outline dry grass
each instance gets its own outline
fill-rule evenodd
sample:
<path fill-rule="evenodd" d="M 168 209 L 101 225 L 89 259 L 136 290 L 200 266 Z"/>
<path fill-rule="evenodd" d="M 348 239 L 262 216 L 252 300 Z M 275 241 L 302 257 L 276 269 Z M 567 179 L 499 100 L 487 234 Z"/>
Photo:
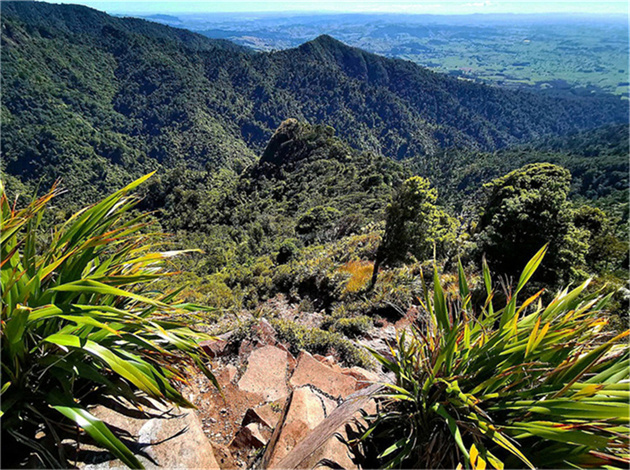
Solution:
<path fill-rule="evenodd" d="M 354 260 L 345 264 L 339 268 L 339 272 L 347 273 L 351 275 L 344 289 L 345 293 L 355 293 L 365 288 L 372 275 L 373 267 L 373 263 L 369 261 Z"/>

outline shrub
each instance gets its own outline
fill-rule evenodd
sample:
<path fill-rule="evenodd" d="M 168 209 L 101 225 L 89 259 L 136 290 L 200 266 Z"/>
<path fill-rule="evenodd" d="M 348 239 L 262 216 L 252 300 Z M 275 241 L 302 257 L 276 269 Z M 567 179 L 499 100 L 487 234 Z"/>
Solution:
<path fill-rule="evenodd" d="M 332 331 L 340 333 L 350 338 L 355 338 L 364 336 L 373 328 L 373 322 L 372 318 L 365 316 L 357 316 L 359 317 L 343 318 L 339 318 L 332 324 L 331 329 Z"/>
<path fill-rule="evenodd" d="M 308 210 L 298 219 L 295 230 L 298 234 L 302 235 L 306 242 L 332 240 L 335 223 L 341 216 L 341 212 L 334 208 L 326 206 L 317 206 Z"/>
<path fill-rule="evenodd" d="M 333 353 L 337 355 L 341 361 L 350 366 L 355 365 L 363 367 L 372 367 L 372 362 L 368 354 L 349 340 L 339 334 L 326 331 L 316 328 L 310 328 L 291 321 L 279 319 L 272 319 L 271 324 L 275 329 L 280 340 L 287 342 L 290 346 L 291 353 L 298 354 L 299 350 L 303 349 L 313 354 L 327 355 Z"/>
<path fill-rule="evenodd" d="M 146 179 L 147 175 L 96 204 L 77 213 L 47 236 L 40 224 L 50 200 L 60 192 L 55 189 L 18 211 L 12 209 L 2 186 L 0 202 L 2 219 L 1 237 L 2 321 L 1 325 L 2 383 L 2 417 L 3 449 L 10 448 L 17 454 L 27 455 L 34 450 L 45 466 L 63 468 L 68 466 L 61 439 L 78 437 L 80 428 L 98 445 L 105 448 L 130 467 L 142 467 L 136 457 L 103 423 L 88 412 L 87 407 L 104 395 L 125 399 L 133 405 L 147 405 L 146 397 L 187 407 L 193 407 L 173 385 L 185 379 L 179 364 L 195 364 L 214 380 L 204 365 L 196 340 L 204 337 L 177 320 L 200 308 L 191 304 L 176 304 L 174 294 L 162 295 L 149 290 L 148 285 L 165 275 L 162 263 L 179 252 L 151 252 L 150 235 L 143 234 L 142 216 L 133 219 L 129 214 L 136 201 L 127 194 Z M 41 431 L 56 443 L 56 452 L 50 450 L 35 435 Z"/>
<path fill-rule="evenodd" d="M 281 265 L 286 263 L 295 258 L 299 251 L 297 240 L 293 239 L 285 239 L 281 244 L 279 248 L 278 253 L 276 257 L 276 262 Z"/>
<path fill-rule="evenodd" d="M 486 468 L 546 467 L 550 468 L 627 466 L 630 360 L 628 345 L 620 342 L 629 332 L 613 337 L 605 332 L 606 319 L 600 314 L 608 298 L 593 296 L 581 299 L 588 282 L 571 291 L 563 290 L 545 307 L 540 299 L 541 291 L 519 304 L 517 298 L 543 258 L 544 248 L 527 265 L 513 294 L 508 293 L 505 307 L 495 310 L 490 275 L 486 265 L 483 272 L 488 297 L 476 312 L 463 270 L 459 265 L 459 292 L 449 298 L 441 288 L 436 269 L 432 297 L 425 295 L 426 318 L 410 335 L 401 335 L 391 361 L 374 352 L 374 356 L 395 375 L 395 381 L 382 396 L 383 410 L 372 420 L 363 442 L 380 450 L 378 465 L 412 468 Z"/>

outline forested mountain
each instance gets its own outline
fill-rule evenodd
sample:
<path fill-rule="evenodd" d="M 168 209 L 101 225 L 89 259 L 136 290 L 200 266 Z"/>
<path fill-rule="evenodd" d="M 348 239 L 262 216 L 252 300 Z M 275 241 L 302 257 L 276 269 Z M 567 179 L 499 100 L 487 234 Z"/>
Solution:
<path fill-rule="evenodd" d="M 2 57 L 0 223 L 2 296 L 0 329 L 2 366 L 2 468 L 75 468 L 96 463 L 142 469 L 140 454 L 152 467 L 281 468 L 321 428 L 340 429 L 333 408 L 367 384 L 395 377 L 394 394 L 378 404 L 360 443 L 344 424 L 346 438 L 308 450 L 313 458 L 331 468 L 471 468 L 618 467 L 627 461 L 622 429 L 627 423 L 628 348 L 622 349 L 630 295 L 627 282 L 628 111 L 624 100 L 610 95 L 559 97 L 491 87 L 435 73 L 409 62 L 376 56 L 323 35 L 292 50 L 264 54 L 143 20 L 113 17 L 85 7 L 34 2 L 2 2 Z M 163 450 L 144 452 L 156 442 L 138 439 L 139 417 L 150 419 Z M 181 416 L 180 424 L 157 422 L 170 404 L 199 410 Z M 290 453 L 274 464 L 268 453 L 280 450 Z M 351 452 L 364 460 L 345 464 Z M 339 441 L 353 444 L 347 453 Z"/>
<path fill-rule="evenodd" d="M 63 174 L 66 188 L 77 188 L 92 183 L 81 195 L 88 200 L 130 178 L 156 168 L 184 166 L 196 170 L 225 168 L 238 171 L 255 161 L 275 129 L 286 118 L 331 125 L 351 146 L 396 159 L 412 158 L 428 164 L 438 158 L 441 148 L 464 148 L 490 151 L 550 134 L 557 135 L 627 120 L 626 104 L 614 97 L 559 99 L 480 85 L 434 73 L 409 62 L 385 58 L 347 46 L 325 35 L 294 49 L 272 53 L 255 53 L 229 43 L 137 19 L 115 18 L 85 7 L 28 2 L 2 2 L 2 57 L 3 83 L 2 106 L 4 171 L 24 181 L 42 180 L 44 187 Z"/>

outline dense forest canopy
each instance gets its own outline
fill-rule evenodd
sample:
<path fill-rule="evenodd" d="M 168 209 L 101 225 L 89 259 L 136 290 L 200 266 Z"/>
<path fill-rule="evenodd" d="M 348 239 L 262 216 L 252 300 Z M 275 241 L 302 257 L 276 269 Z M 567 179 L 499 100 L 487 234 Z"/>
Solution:
<path fill-rule="evenodd" d="M 384 58 L 345 45 L 326 35 L 294 49 L 273 53 L 257 53 L 229 43 L 142 20 L 112 17 L 87 7 L 32 2 L 3 2 L 2 29 L 3 96 L 2 101 L 4 171 L 24 182 L 41 179 L 45 187 L 64 174 L 66 188 L 88 187 L 84 199 L 93 201 L 102 190 L 111 190 L 121 181 L 157 168 L 230 169 L 238 172 L 257 159 L 274 130 L 287 118 L 332 126 L 351 146 L 396 159 L 411 159 L 427 167 L 438 163 L 441 148 L 462 148 L 491 151 L 551 134 L 561 135 L 606 124 L 627 122 L 627 105 L 617 97 L 603 95 L 569 99 L 554 99 L 530 93 L 484 86 L 434 73 L 410 62 Z"/>

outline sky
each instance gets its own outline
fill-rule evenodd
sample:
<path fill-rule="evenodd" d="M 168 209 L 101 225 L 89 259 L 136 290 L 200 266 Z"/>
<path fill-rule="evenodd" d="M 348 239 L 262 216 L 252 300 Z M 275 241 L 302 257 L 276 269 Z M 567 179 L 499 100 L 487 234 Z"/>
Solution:
<path fill-rule="evenodd" d="M 517 14 L 572 13 L 589 14 L 628 15 L 628 1 L 624 0 L 594 2 L 590 1 L 546 1 L 542 0 L 528 1 L 506 0 L 469 0 L 465 1 L 453 0 L 284 0 L 252 0 L 168 1 L 137 0 L 125 1 L 80 0 L 52 0 L 51 3 L 73 3 L 86 5 L 110 13 L 158 13 L 167 14 L 182 13 L 245 12 L 340 12 L 430 14 L 513 13 Z"/>

